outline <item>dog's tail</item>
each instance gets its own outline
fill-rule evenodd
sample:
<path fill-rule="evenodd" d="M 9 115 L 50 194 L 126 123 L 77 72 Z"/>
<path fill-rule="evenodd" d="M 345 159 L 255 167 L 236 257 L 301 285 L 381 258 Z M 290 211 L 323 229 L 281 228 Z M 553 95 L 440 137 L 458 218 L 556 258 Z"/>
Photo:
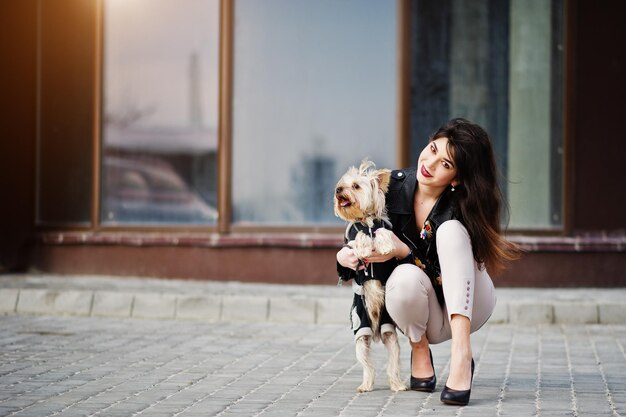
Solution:
<path fill-rule="evenodd" d="M 380 281 L 375 279 L 370 279 L 365 282 L 363 287 L 364 289 L 364 300 L 367 311 L 370 318 L 374 341 L 380 340 L 380 323 L 383 305 L 384 305 L 385 291 Z"/>

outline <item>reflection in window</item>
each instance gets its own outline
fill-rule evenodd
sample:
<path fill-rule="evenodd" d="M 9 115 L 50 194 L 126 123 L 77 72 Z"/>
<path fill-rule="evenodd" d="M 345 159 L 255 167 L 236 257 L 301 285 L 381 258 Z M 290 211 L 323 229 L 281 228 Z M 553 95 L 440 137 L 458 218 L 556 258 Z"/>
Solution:
<path fill-rule="evenodd" d="M 417 0 L 411 3 L 412 33 L 412 86 L 411 131 L 412 155 L 417 156 L 431 133 L 451 117 L 466 117 L 484 126 L 493 138 L 500 167 L 506 179 L 503 183 L 511 209 L 510 228 L 550 228 L 562 225 L 562 106 L 563 0 Z"/>
<path fill-rule="evenodd" d="M 217 161 L 219 0 L 186 0 L 183 8 L 177 0 L 105 0 L 104 5 L 104 94 L 101 221 L 106 224 L 127 223 L 155 224 L 180 223 L 211 224 L 217 221 L 216 172 Z"/>
<path fill-rule="evenodd" d="M 349 166 L 358 164 L 363 157 L 370 157 L 380 167 L 395 168 L 396 62 L 396 2 L 369 0 L 309 0 L 303 1 L 281 0 L 235 2 L 233 130 L 233 220 L 235 224 L 296 225 L 341 224 L 334 216 L 332 205 L 334 185 Z"/>

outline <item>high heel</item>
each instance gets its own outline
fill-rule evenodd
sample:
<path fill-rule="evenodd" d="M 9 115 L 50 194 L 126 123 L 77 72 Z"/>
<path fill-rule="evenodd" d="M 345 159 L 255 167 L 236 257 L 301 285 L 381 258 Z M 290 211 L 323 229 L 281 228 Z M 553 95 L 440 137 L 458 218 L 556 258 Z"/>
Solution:
<path fill-rule="evenodd" d="M 412 368 L 411 370 L 410 385 L 410 389 L 415 391 L 428 392 L 432 393 L 435 389 L 436 385 L 436 376 L 434 372 L 435 368 L 434 367 L 432 352 L 429 347 L 430 359 L 433 370 L 433 376 L 429 378 L 417 378 L 412 375 Z M 411 353 L 411 369 L 412 367 L 412 351 Z"/>
<path fill-rule="evenodd" d="M 440 399 L 444 403 L 450 405 L 458 405 L 463 406 L 468 404 L 470 399 L 471 391 L 471 386 L 473 381 L 474 367 L 474 361 L 472 358 L 471 365 L 471 370 L 470 389 L 466 390 L 457 390 L 451 389 L 446 385 L 442 391 Z"/>

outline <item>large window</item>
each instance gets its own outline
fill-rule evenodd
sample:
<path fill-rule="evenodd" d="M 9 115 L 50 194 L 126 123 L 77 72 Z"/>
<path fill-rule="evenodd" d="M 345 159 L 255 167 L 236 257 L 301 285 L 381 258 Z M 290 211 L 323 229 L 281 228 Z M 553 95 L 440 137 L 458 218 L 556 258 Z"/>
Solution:
<path fill-rule="evenodd" d="M 397 76 L 398 53 L 407 53 L 410 60 L 410 155 L 403 159 L 414 161 L 430 134 L 451 117 L 466 117 L 486 127 L 494 141 L 503 178 L 502 185 L 511 209 L 509 226 L 518 229 L 546 229 L 562 227 L 563 137 L 563 0 L 417 0 L 404 3 L 374 0 L 238 0 L 232 3 L 232 44 L 225 42 L 233 62 L 219 63 L 220 37 L 218 0 L 159 0 L 104 0 L 102 152 L 100 223 L 107 225 L 211 225 L 217 223 L 217 207 L 229 207 L 232 226 L 330 226 L 342 223 L 332 212 L 333 185 L 345 170 L 368 156 L 380 167 L 396 168 L 398 117 Z M 221 155 L 224 192 L 232 201 L 218 201 L 217 185 L 218 101 L 220 94 L 232 105 L 222 109 L 232 122 L 229 136 L 223 136 L 229 155 Z M 407 51 L 398 51 L 397 3 L 407 5 L 412 37 Z M 233 85 L 219 92 L 220 67 Z"/>
<path fill-rule="evenodd" d="M 369 157 L 380 167 L 395 167 L 396 141 L 396 2 L 372 0 L 305 0 L 240 0 L 235 3 L 233 113 L 233 173 L 232 184 L 233 222 L 237 225 L 311 225 L 340 224 L 333 214 L 332 201 L 334 186 L 340 175 L 351 165 L 359 164 L 362 158 Z"/>
<path fill-rule="evenodd" d="M 520 229 L 542 229 L 559 228 L 562 224 L 562 182 L 563 56 L 563 0 L 417 0 L 411 2 L 412 37 L 411 106 L 411 154 L 417 156 L 430 134 L 450 117 L 465 117 L 485 126 L 494 140 L 500 167 L 504 178 L 502 182 L 511 210 L 510 227 Z"/>
<path fill-rule="evenodd" d="M 217 219 L 217 169 L 219 4 L 217 0 L 122 0 L 104 0 L 104 94 L 102 166 L 101 223 L 106 224 L 214 224 Z"/>

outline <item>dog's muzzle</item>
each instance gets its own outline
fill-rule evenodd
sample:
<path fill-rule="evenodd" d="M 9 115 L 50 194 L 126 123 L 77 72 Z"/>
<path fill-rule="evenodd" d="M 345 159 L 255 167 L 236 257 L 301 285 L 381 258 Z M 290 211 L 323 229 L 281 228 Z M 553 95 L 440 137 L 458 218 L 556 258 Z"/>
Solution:
<path fill-rule="evenodd" d="M 336 195 L 337 200 L 339 204 L 339 206 L 343 208 L 348 207 L 352 205 L 352 202 L 348 199 L 346 198 L 342 195 Z"/>

